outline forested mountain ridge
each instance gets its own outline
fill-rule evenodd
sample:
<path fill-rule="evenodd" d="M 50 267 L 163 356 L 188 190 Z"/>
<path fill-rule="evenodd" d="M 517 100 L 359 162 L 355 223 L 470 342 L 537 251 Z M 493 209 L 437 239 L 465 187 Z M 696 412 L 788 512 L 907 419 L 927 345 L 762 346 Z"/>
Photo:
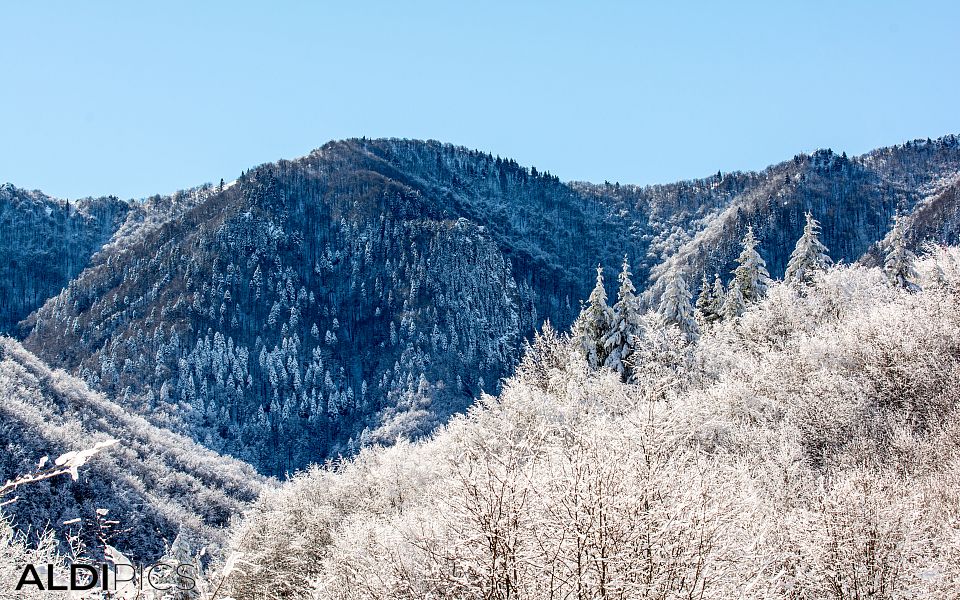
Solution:
<path fill-rule="evenodd" d="M 7 183 L 0 185 L 0 333 L 16 334 L 18 323 L 56 294 L 92 262 L 94 255 L 105 247 L 124 244 L 128 237 L 137 236 L 204 200 L 214 189 L 210 184 L 167 196 L 156 195 L 141 201 L 122 200 L 114 196 L 73 200 L 54 198 L 37 191 L 27 191 Z"/>
<path fill-rule="evenodd" d="M 70 368 L 129 407 L 188 434 L 211 447 L 249 460 L 265 471 L 278 474 L 370 441 L 393 441 L 398 435 L 418 435 L 465 408 L 482 388 L 493 389 L 513 365 L 521 340 L 548 318 L 569 324 L 585 284 L 577 274 L 585 250 L 613 262 L 629 245 L 625 239 L 610 241 L 604 227 L 592 227 L 592 239 L 575 238 L 562 220 L 536 209 L 547 198 L 572 211 L 593 207 L 548 175 L 535 175 L 511 162 L 449 146 L 353 140 L 330 144 L 302 159 L 263 166 L 169 221 L 102 252 L 96 263 L 35 315 L 27 345 L 54 363 Z M 432 163 L 441 165 L 437 175 L 404 176 L 373 150 L 402 149 L 411 161 L 419 152 L 432 152 Z M 528 205 L 531 223 L 502 220 L 490 213 L 505 200 Z M 449 190 L 441 195 L 445 160 L 458 166 Z M 483 225 L 463 217 L 469 207 L 485 212 Z M 457 186 L 483 177 L 490 183 L 461 191 Z M 476 190 L 500 190 L 486 198 Z"/>
<path fill-rule="evenodd" d="M 31 536 L 39 536 L 49 529 L 65 544 L 72 534 L 85 542 L 91 555 L 104 551 L 98 540 L 97 520 L 119 520 L 107 537 L 111 543 L 138 560 L 157 560 L 180 535 L 180 544 L 198 550 L 200 545 L 223 543 L 223 527 L 271 483 L 246 464 L 231 458 L 220 456 L 179 435 L 153 426 L 61 371 L 52 370 L 13 339 L 0 337 L 0 456 L 0 482 L 33 472 L 42 456 L 49 456 L 51 461 L 65 452 L 86 450 L 98 442 L 114 439 L 119 443 L 94 457 L 75 482 L 66 476 L 30 484 L 28 490 L 16 490 L 18 498 L 3 507 L 4 517 L 10 517 L 13 526 Z M 110 511 L 98 516 L 97 510 Z"/>
<path fill-rule="evenodd" d="M 957 239 L 950 234 L 960 223 L 953 219 L 956 197 L 947 195 L 930 207 L 931 200 L 949 189 L 960 175 L 960 140 L 951 135 L 935 140 L 919 140 L 881 149 L 853 158 L 827 150 L 818 150 L 811 155 L 799 154 L 792 160 L 769 167 L 757 185 L 744 191 L 718 215 L 651 271 L 648 298 L 655 298 L 661 286 L 657 285 L 658 278 L 672 269 L 685 270 L 694 282 L 703 274 L 728 273 L 739 250 L 738 243 L 748 226 L 754 228 L 772 276 L 782 276 L 794 242 L 803 230 L 804 212 L 812 212 L 822 225 L 824 242 L 834 260 L 850 263 L 866 258 L 865 254 L 890 231 L 893 216 L 899 214 L 919 223 L 932 220 L 919 214 L 936 210 L 938 227 L 919 228 L 909 239 L 915 248 L 927 240 L 952 243 Z"/>
<path fill-rule="evenodd" d="M 89 264 L 90 257 L 108 241 L 127 216 L 131 205 L 114 197 L 90 198 L 74 201 L 54 199 L 39 192 L 19 189 L 9 184 L 2 184 L 0 188 L 0 333 L 11 333 L 18 322 L 40 306 L 46 300 L 57 293 L 74 277 Z"/>
<path fill-rule="evenodd" d="M 780 276 L 809 209 L 823 222 L 823 238 L 835 259 L 855 261 L 888 232 L 893 212 L 909 212 L 960 169 L 960 150 L 955 136 L 933 141 L 913 142 L 851 159 L 828 151 L 799 156 L 759 173 L 729 173 L 663 186 L 563 183 L 548 173 L 485 153 L 435 142 L 354 139 L 330 143 L 302 158 L 257 167 L 223 188 L 209 186 L 156 210 L 141 209 L 78 277 L 30 318 L 26 345 L 47 360 L 78 374 L 125 406 L 216 449 L 250 461 L 265 472 L 278 474 L 365 444 L 418 436 L 466 408 L 483 389 L 492 391 L 513 366 L 523 340 L 548 319 L 565 329 L 579 311 L 578 302 L 587 296 L 597 261 L 612 273 L 626 253 L 649 300 L 656 300 L 658 276 L 677 265 L 694 282 L 700 273 L 729 270 L 746 226 L 753 225 L 772 274 Z"/>

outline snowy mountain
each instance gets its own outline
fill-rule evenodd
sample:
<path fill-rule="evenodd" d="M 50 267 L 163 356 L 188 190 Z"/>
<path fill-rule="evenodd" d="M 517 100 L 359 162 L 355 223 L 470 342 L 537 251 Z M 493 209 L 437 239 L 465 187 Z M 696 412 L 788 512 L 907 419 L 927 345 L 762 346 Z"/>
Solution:
<path fill-rule="evenodd" d="M 553 178 L 483 154 L 437 144 L 350 141 L 331 144 L 301 160 L 263 166 L 157 227 L 140 230 L 100 252 L 92 265 L 31 318 L 33 328 L 25 344 L 53 363 L 65 367 L 159 425 L 173 427 L 212 448 L 246 459 L 276 475 L 366 443 L 422 434 L 468 406 L 481 389 L 493 389 L 514 364 L 521 341 L 547 317 L 569 323 L 583 286 L 577 269 L 603 255 L 611 263 L 628 247 L 626 237 L 608 236 L 602 220 L 618 223 L 606 208 L 581 197 Z M 585 223 L 582 233 L 568 223 Z"/>
<path fill-rule="evenodd" d="M 703 274 L 720 273 L 723 277 L 732 269 L 739 242 L 747 227 L 752 227 L 760 242 L 760 248 L 775 278 L 783 275 L 790 253 L 804 226 L 804 213 L 811 211 L 823 226 L 823 240 L 834 260 L 849 263 L 857 261 L 889 232 L 894 214 L 910 215 L 915 211 L 926 213 L 929 200 L 955 184 L 960 171 L 960 140 L 954 135 L 935 140 L 916 141 L 876 150 L 854 159 L 825 149 L 772 166 L 763 172 L 761 181 L 741 193 L 714 218 L 697 230 L 689 232 L 689 239 L 651 271 L 652 297 L 660 290 L 655 279 L 674 268 L 685 270 L 694 282 Z M 942 228 L 919 231 L 910 241 L 918 245 L 927 238 L 939 242 L 956 242 L 950 231 L 959 222 L 941 219 Z M 944 197 L 946 207 L 956 197 Z M 940 212 L 951 210 L 941 206 Z"/>
<path fill-rule="evenodd" d="M 905 227 L 904 235 L 910 246 L 915 249 L 921 249 L 926 242 L 945 243 L 953 243 L 960 238 L 960 173 L 951 179 L 931 187 L 934 190 L 919 201 L 913 211 L 904 215 Z M 884 238 L 871 246 L 868 252 L 861 261 L 863 264 L 872 265 L 879 264 L 879 259 L 882 255 L 882 249 L 888 240 L 890 232 Z"/>
<path fill-rule="evenodd" d="M 119 443 L 98 455 L 80 471 L 76 483 L 66 476 L 31 484 L 16 493 L 18 499 L 2 508 L 17 529 L 35 537 L 51 529 L 64 544 L 72 534 L 96 549 L 97 521 L 116 520 L 108 539 L 137 560 L 157 560 L 179 535 L 184 545 L 219 545 L 225 541 L 223 527 L 251 501 L 272 484 L 248 465 L 219 455 L 180 435 L 155 427 L 60 370 L 52 370 L 13 339 L 0 338 L 0 482 L 33 472 L 41 458 L 48 455 L 51 461 L 63 453 L 88 449 L 98 442 L 114 439 Z M 98 518 L 97 509 L 110 511 Z"/>
<path fill-rule="evenodd" d="M 111 237 L 126 217 L 131 205 L 113 197 L 70 201 L 54 199 L 39 192 L 30 192 L 5 184 L 0 186 L 0 333 L 12 333 L 17 323 L 57 293 L 89 264 L 90 259 Z"/>
<path fill-rule="evenodd" d="M 53 198 L 38 191 L 26 191 L 8 183 L 0 185 L 0 333 L 18 334 L 17 324 L 62 289 L 91 262 L 92 256 L 103 248 L 123 244 L 131 237 L 140 236 L 207 198 L 215 191 L 209 184 L 167 196 L 156 195 L 141 201 L 123 201 L 114 196 L 73 200 Z"/>
<path fill-rule="evenodd" d="M 563 183 L 549 173 L 492 155 L 434 142 L 356 139 L 330 143 L 303 158 L 266 165 L 247 171 L 230 186 L 209 186 L 135 207 L 89 266 L 26 321 L 25 345 L 44 359 L 80 377 L 128 409 L 214 449 L 251 462 L 263 472 L 277 475 L 367 445 L 420 436 L 468 407 L 483 390 L 494 391 L 516 363 L 523 342 L 548 319 L 561 329 L 569 326 L 589 292 L 597 262 L 612 276 L 626 253 L 648 306 L 657 306 L 661 276 L 676 266 L 695 284 L 701 273 L 730 272 L 746 227 L 752 226 L 772 276 L 781 277 L 809 210 L 823 225 L 823 240 L 835 261 L 854 262 L 887 234 L 896 211 L 939 226 L 914 229 L 913 245 L 927 237 L 950 242 L 956 196 L 948 193 L 960 168 L 960 145 L 954 135 L 937 140 L 912 142 L 851 158 L 827 150 L 799 156 L 758 173 L 722 173 L 698 180 L 646 187 L 612 184 Z"/>

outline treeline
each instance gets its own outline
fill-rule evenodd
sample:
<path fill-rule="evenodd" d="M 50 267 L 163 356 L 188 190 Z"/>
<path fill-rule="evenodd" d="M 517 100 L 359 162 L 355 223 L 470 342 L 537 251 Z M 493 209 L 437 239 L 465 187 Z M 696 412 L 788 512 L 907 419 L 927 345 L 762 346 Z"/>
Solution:
<path fill-rule="evenodd" d="M 633 380 L 645 361 L 642 349 L 648 339 L 661 335 L 664 327 L 675 327 L 686 340 L 695 340 L 703 330 L 721 321 L 739 318 L 751 306 L 763 299 L 773 281 L 758 248 L 759 242 L 748 226 L 735 267 L 726 285 L 717 273 L 712 283 L 704 273 L 695 303 L 683 272 L 676 268 L 665 275 L 666 282 L 657 311 L 646 314 L 632 282 L 629 262 L 625 257 L 620 276 L 616 304 L 608 306 L 602 267 L 598 266 L 595 286 L 572 327 L 571 336 L 592 369 L 611 368 L 625 381 Z M 821 242 L 821 226 L 808 211 L 802 235 L 795 244 L 784 273 L 784 283 L 802 290 L 813 283 L 832 263 L 827 247 Z M 914 263 L 917 256 L 908 248 L 904 233 L 905 221 L 897 217 L 883 245 L 885 253 L 882 267 L 892 285 L 911 291 L 919 291 Z"/>

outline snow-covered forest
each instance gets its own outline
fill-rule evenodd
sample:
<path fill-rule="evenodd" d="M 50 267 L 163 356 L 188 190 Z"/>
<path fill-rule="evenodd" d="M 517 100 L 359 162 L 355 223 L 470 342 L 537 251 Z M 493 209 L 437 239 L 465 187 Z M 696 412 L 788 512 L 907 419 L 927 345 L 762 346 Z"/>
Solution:
<path fill-rule="evenodd" d="M 674 272 L 686 272 L 688 291 L 735 266 L 748 227 L 762 246 L 769 273 L 781 278 L 808 210 L 816 214 L 834 260 L 850 263 L 869 255 L 888 233 L 894 213 L 904 217 L 904 238 L 913 250 L 926 239 L 947 240 L 958 219 L 949 198 L 960 169 L 960 145 L 954 135 L 935 140 L 920 140 L 851 158 L 828 151 L 799 156 L 758 173 L 725 173 L 669 185 L 565 184 L 547 172 L 486 153 L 434 142 L 359 139 L 333 142 L 303 158 L 264 165 L 241 174 L 239 179 L 133 204 L 122 221 L 110 220 L 113 237 L 89 257 L 80 252 L 75 265 L 90 265 L 74 278 L 55 277 L 64 288 L 15 328 L 29 350 L 108 395 L 126 409 L 276 476 L 370 445 L 424 435 L 471 405 L 482 392 L 496 393 L 517 362 L 523 342 L 548 319 L 561 330 L 570 326 L 591 286 L 593 262 L 615 274 L 626 253 L 641 304 L 655 309 Z M 30 244 L 21 248 L 22 232 L 0 244 L 0 251 L 44 276 L 55 271 L 61 253 L 41 250 L 57 247 L 60 214 L 77 207 L 19 192 L 3 222 L 10 231 L 30 231 Z M 0 292 L 19 295 L 24 288 L 0 280 Z"/>
<path fill-rule="evenodd" d="M 364 449 L 355 459 L 311 468 L 277 490 L 266 493 L 232 534 L 231 550 L 241 553 L 247 567 L 228 580 L 235 598 L 302 597 L 331 598 L 860 598 L 953 597 L 960 586 L 960 452 L 957 411 L 960 363 L 960 249 L 931 247 L 929 256 L 906 265 L 912 287 L 901 286 L 896 268 L 827 267 L 814 235 L 815 221 L 795 249 L 791 281 L 770 283 L 764 294 L 746 302 L 741 313 L 711 320 L 694 308 L 696 335 L 666 316 L 690 312 L 690 295 L 680 293 L 680 311 L 638 314 L 625 329 L 635 340 L 627 382 L 613 369 L 592 367 L 593 352 L 584 349 L 585 326 L 573 337 L 544 328 L 498 397 L 488 396 L 427 441 Z"/>
<path fill-rule="evenodd" d="M 62 570 L 73 560 L 179 560 L 203 572 L 200 589 L 184 598 L 859 598 L 951 597 L 960 586 L 958 363 L 960 359 L 960 142 L 950 136 L 880 149 L 856 158 L 818 150 L 754 173 L 725 173 L 664 186 L 570 183 L 512 160 L 437 142 L 353 139 L 329 144 L 300 159 L 261 165 L 231 181 L 129 203 L 112 197 L 66 201 L 5 185 L 0 190 L 0 325 L 0 382 L 0 478 L 23 482 L 0 487 L 0 563 L 51 562 Z M 53 477 L 50 468 L 93 448 L 100 450 L 77 468 Z"/>
<path fill-rule="evenodd" d="M 0 283 L 0 332 L 7 333 L 13 331 L 17 323 L 57 293 L 88 265 L 90 257 L 108 241 L 130 212 L 130 205 L 115 198 L 85 199 L 79 202 L 59 201 L 41 193 L 21 190 L 7 183 L 0 186 Z"/>
<path fill-rule="evenodd" d="M 62 550 L 71 534 L 90 547 L 90 556 L 103 555 L 92 538 L 98 510 L 108 510 L 112 518 L 122 519 L 122 524 L 109 538 L 137 560 L 157 560 L 179 536 L 182 544 L 198 549 L 223 537 L 222 529 L 271 483 L 242 461 L 225 458 L 184 437 L 149 424 L 62 371 L 52 370 L 10 338 L 0 338 L 0 438 L 3 444 L 0 467 L 4 479 L 32 472 L 40 457 L 84 450 L 96 443 L 112 439 L 120 441 L 119 446 L 94 458 L 84 471 L 83 479 L 55 478 L 33 483 L 2 511 L 35 544 L 47 530 L 58 533 Z M 64 527 L 64 522 L 75 522 L 75 527 Z"/>

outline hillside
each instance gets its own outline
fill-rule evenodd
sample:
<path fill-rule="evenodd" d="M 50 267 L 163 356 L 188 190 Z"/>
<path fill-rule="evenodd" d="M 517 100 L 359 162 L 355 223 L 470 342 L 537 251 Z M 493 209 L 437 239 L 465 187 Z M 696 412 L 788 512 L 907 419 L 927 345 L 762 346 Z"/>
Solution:
<path fill-rule="evenodd" d="M 120 443 L 96 456 L 81 472 L 76 483 L 66 476 L 38 483 L 18 491 L 20 498 L 2 509 L 17 529 L 35 537 L 49 527 L 63 544 L 70 534 L 80 533 L 94 554 L 102 549 L 95 541 L 96 509 L 109 509 L 110 519 L 119 519 L 111 544 L 138 560 L 157 560 L 177 536 L 196 549 L 207 543 L 213 549 L 223 542 L 223 527 L 250 502 L 271 484 L 248 465 L 218 455 L 177 434 L 156 427 L 129 412 L 60 370 L 52 370 L 10 338 L 0 338 L 0 446 L 0 481 L 33 472 L 41 456 L 56 457 L 68 451 L 89 449 L 97 442 L 115 438 Z M 82 521 L 69 527 L 63 523 L 76 520 Z"/>
<path fill-rule="evenodd" d="M 856 262 L 889 232 L 894 214 L 912 215 L 914 211 L 929 212 L 930 199 L 947 191 L 960 175 L 960 140 L 954 135 L 934 140 L 920 140 L 877 150 L 852 159 L 823 149 L 768 168 L 760 184 L 742 193 L 702 229 L 691 234 L 688 240 L 651 272 L 652 300 L 661 287 L 656 280 L 671 269 L 680 268 L 699 280 L 701 274 L 729 273 L 739 249 L 738 243 L 748 226 L 752 226 L 761 243 L 761 250 L 771 274 L 777 277 L 782 275 L 794 243 L 802 232 L 805 212 L 811 211 L 823 226 L 823 240 L 835 261 Z M 957 242 L 949 227 L 920 229 L 910 240 L 916 249 L 926 240 L 944 243 Z M 948 196 L 938 210 L 951 210 Z"/>
<path fill-rule="evenodd" d="M 954 177 L 934 187 L 931 193 L 921 199 L 912 212 L 904 215 L 904 237 L 912 248 L 923 248 L 927 242 L 942 243 L 950 243 L 960 239 L 960 173 Z M 889 240 L 890 232 L 884 238 L 871 246 L 868 252 L 861 260 L 863 264 L 871 266 L 879 264 L 879 258 L 882 254 L 882 249 Z"/>
<path fill-rule="evenodd" d="M 73 200 L 53 198 L 38 191 L 26 191 L 7 183 L 0 186 L 0 333 L 11 335 L 24 334 L 16 325 L 58 292 L 91 263 L 93 256 L 102 249 L 124 245 L 129 238 L 140 236 L 208 198 L 213 190 L 212 184 L 181 191 L 169 196 L 156 195 L 140 201 L 123 201 L 114 196 Z"/>
<path fill-rule="evenodd" d="M 252 461 L 267 473 L 280 474 L 371 441 L 419 435 L 467 407 L 482 389 L 493 389 L 514 364 L 521 339 L 548 317 L 569 323 L 584 286 L 579 276 L 584 249 L 613 263 L 628 245 L 593 225 L 586 241 L 568 222 L 595 223 L 610 217 L 607 211 L 576 196 L 552 177 L 532 174 L 513 163 L 451 147 L 396 143 L 430 153 L 432 166 L 448 161 L 454 174 L 470 172 L 498 195 L 480 205 L 480 191 L 469 192 L 482 216 L 469 220 L 455 193 L 442 193 L 434 186 L 460 175 L 420 173 L 420 180 L 403 174 L 359 140 L 332 144 L 300 160 L 263 166 L 174 218 L 103 250 L 92 265 L 34 316 L 27 346 L 52 362 L 70 369 L 127 407 L 189 435 L 212 448 Z M 521 221 L 500 220 L 509 201 Z M 544 213 L 545 199 L 555 200 L 553 213 Z"/>
<path fill-rule="evenodd" d="M 311 469 L 264 496 L 233 533 L 232 547 L 248 565 L 228 578 L 228 591 L 234 598 L 295 597 L 308 588 L 313 598 L 707 598 L 955 598 L 960 581 L 960 434 L 960 249 L 939 250 L 918 264 L 923 291 L 914 294 L 890 285 L 879 269 L 843 266 L 817 276 L 809 287 L 778 283 L 742 316 L 707 327 L 693 344 L 651 319 L 637 381 L 624 385 L 610 370 L 592 371 L 568 339 L 548 330 L 536 342 L 497 397 L 488 396 L 425 441 L 364 450 L 351 461 Z"/>
<path fill-rule="evenodd" d="M 113 197 L 72 201 L 54 199 L 39 192 L 30 192 L 5 184 L 0 187 L 0 334 L 12 334 L 17 323 L 57 293 L 89 264 L 90 259 L 111 237 L 127 216 L 130 205 Z"/>
<path fill-rule="evenodd" d="M 800 156 L 759 173 L 721 173 L 704 179 L 659 186 L 564 184 L 549 173 L 492 155 L 434 142 L 357 139 L 331 143 L 305 157 L 254 168 L 223 189 L 207 186 L 156 209 L 138 209 L 91 264 L 28 319 L 25 345 L 44 359 L 79 376 L 129 409 L 217 450 L 249 461 L 266 473 L 278 475 L 365 445 L 421 436 L 467 408 L 484 391 L 496 392 L 516 363 L 522 343 L 548 319 L 561 329 L 570 325 L 587 293 L 598 261 L 613 273 L 626 253 L 649 303 L 657 301 L 660 275 L 676 265 L 695 283 L 701 273 L 728 272 L 747 225 L 754 226 L 772 274 L 780 276 L 809 209 L 823 222 L 823 237 L 834 259 L 854 263 L 888 232 L 894 212 L 909 214 L 953 182 L 960 167 L 960 145 L 954 135 L 937 140 L 913 142 L 852 158 L 826 151 Z M 949 242 L 949 227 L 917 235 Z"/>

